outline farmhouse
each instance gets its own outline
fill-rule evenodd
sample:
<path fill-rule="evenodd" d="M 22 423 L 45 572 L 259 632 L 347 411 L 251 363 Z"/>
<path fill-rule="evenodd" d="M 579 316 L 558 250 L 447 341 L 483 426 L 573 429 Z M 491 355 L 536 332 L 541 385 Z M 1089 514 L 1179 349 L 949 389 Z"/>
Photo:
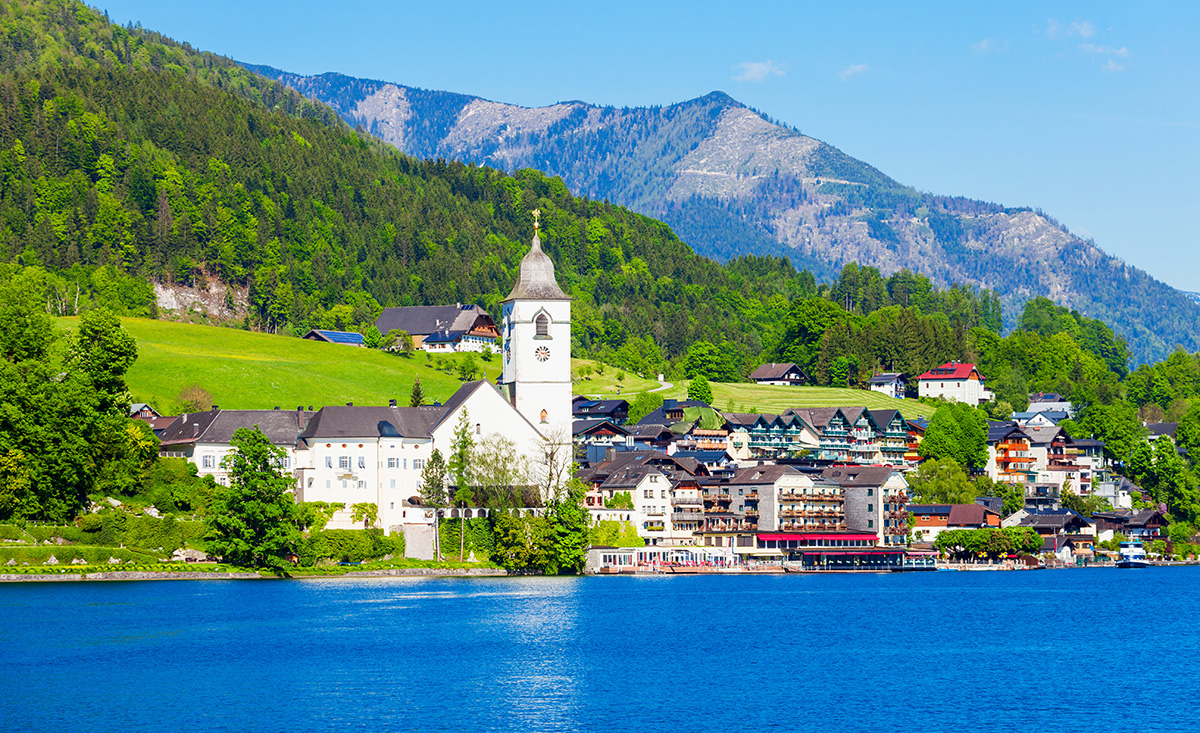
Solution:
<path fill-rule="evenodd" d="M 443 352 L 481 351 L 485 348 L 496 349 L 500 337 L 495 323 L 487 311 L 476 305 L 455 304 L 442 306 L 385 307 L 375 323 L 381 334 L 386 335 L 393 330 L 400 330 L 412 336 L 413 349 Z"/>
<path fill-rule="evenodd" d="M 809 381 L 806 375 L 794 363 L 770 363 L 761 365 L 751 373 L 750 379 L 760 384 L 768 385 L 799 386 Z"/>

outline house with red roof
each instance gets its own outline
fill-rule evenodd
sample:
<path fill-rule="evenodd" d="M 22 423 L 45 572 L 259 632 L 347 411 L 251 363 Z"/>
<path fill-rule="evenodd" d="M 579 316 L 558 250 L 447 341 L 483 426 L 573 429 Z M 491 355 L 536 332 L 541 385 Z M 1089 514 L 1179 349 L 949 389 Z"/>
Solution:
<path fill-rule="evenodd" d="M 991 391 L 986 389 L 984 379 L 974 364 L 970 363 L 948 362 L 917 377 L 918 385 L 918 393 L 920 397 L 933 397 L 975 405 L 990 401 L 994 395 Z"/>

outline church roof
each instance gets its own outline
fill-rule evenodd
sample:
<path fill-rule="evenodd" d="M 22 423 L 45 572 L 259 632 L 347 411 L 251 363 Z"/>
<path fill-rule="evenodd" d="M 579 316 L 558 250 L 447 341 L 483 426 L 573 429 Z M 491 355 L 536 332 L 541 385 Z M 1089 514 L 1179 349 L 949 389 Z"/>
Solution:
<path fill-rule="evenodd" d="M 554 265 L 550 258 L 541 248 L 540 238 L 535 229 L 531 250 L 523 258 L 519 267 L 516 283 L 504 302 L 515 300 L 570 300 L 569 296 L 563 292 L 557 283 L 554 272 Z"/>

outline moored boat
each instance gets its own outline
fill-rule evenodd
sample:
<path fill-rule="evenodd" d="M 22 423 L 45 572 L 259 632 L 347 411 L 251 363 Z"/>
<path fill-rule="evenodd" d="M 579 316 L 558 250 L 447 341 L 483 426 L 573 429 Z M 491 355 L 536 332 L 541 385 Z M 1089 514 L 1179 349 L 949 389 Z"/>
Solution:
<path fill-rule="evenodd" d="M 1116 566 L 1119 568 L 1144 568 L 1150 566 L 1143 546 L 1140 541 L 1127 541 L 1120 543 L 1119 550 L 1119 560 Z"/>

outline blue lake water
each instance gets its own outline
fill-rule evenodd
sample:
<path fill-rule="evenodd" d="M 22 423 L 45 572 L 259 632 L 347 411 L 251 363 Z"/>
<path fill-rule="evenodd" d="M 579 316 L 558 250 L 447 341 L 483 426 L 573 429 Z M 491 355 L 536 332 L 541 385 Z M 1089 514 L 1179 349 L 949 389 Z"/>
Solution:
<path fill-rule="evenodd" d="M 1190 729 L 1200 717 L 1200 630 L 1200 567 L 1117 570 L 836 575 L 258 581 L 0 584 L 0 677 L 4 687 L 0 731 L 306 731 L 310 730 L 685 731 L 1133 731 Z"/>

